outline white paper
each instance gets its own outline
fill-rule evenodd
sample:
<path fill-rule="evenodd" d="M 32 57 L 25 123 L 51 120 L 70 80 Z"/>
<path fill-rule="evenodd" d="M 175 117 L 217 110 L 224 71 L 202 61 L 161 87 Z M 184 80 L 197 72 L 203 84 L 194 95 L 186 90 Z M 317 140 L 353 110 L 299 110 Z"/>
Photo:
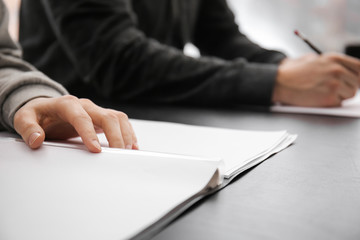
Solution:
<path fill-rule="evenodd" d="M 0 239 L 15 240 L 19 239 L 54 240 L 103 239 L 128 239 L 160 219 L 181 203 L 203 189 L 215 172 L 219 163 L 215 161 L 207 161 L 185 157 L 156 154 L 152 155 L 142 152 L 127 150 L 105 150 L 101 153 L 95 154 L 74 148 L 51 146 L 46 144 L 38 150 L 31 150 L 22 142 L 1 138 L 0 143 L 0 194 Z"/>
<path fill-rule="evenodd" d="M 209 127 L 197 126 L 173 123 L 152 121 L 136 120 L 132 119 L 131 122 L 137 136 L 141 150 L 173 153 L 197 156 L 219 159 L 223 159 L 225 166 L 225 177 L 230 177 L 236 170 L 252 161 L 264 156 L 263 160 L 273 153 L 283 150 L 285 148 L 295 140 L 296 136 L 294 136 L 279 148 L 279 144 L 288 138 L 289 134 L 285 131 L 249 131 Z M 107 142 L 103 134 L 101 138 L 102 143 Z"/>
<path fill-rule="evenodd" d="M 130 119 L 130 121 L 136 134 L 141 151 L 158 152 L 194 156 L 215 160 L 222 159 L 224 163 L 224 167 L 222 168 L 222 172 L 226 178 L 230 178 L 235 174 L 237 174 L 266 159 L 271 155 L 284 149 L 294 142 L 298 135 L 290 134 L 286 130 L 276 131 L 252 131 L 218 128 L 166 122 Z M 98 134 L 102 146 L 108 146 L 106 138 L 104 134 Z M 80 143 L 82 139 L 78 138 L 71 141 Z"/>
<path fill-rule="evenodd" d="M 35 239 L 39 240 L 52 239 L 123 239 L 132 237 L 158 221 L 179 205 L 203 189 L 220 165 L 219 159 L 224 159 L 226 183 L 237 174 L 266 159 L 272 154 L 282 150 L 295 140 L 296 135 L 291 135 L 284 131 L 265 132 L 261 131 L 247 131 L 195 126 L 172 123 L 137 120 L 131 120 L 138 138 L 141 151 L 137 151 L 103 148 L 103 152 L 99 154 L 89 153 L 81 142 L 80 138 L 73 139 L 66 144 L 54 142 L 47 142 L 38 150 L 31 150 L 22 142 L 0 138 L 0 177 L 0 239 Z M 105 136 L 100 134 L 100 139 L 103 145 L 108 145 Z"/>
<path fill-rule="evenodd" d="M 337 116 L 346 117 L 360 118 L 360 94 L 359 92 L 356 96 L 350 99 L 344 100 L 341 107 L 332 107 L 324 108 L 306 107 L 289 106 L 279 105 L 275 105 L 271 107 L 271 111 L 275 112 L 292 113 L 314 114 L 319 115 Z"/>

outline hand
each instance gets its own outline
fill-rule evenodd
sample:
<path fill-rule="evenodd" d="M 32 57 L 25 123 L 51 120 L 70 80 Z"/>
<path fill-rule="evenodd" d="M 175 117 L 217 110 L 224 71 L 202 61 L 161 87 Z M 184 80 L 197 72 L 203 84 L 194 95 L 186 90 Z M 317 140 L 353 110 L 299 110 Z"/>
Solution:
<path fill-rule="evenodd" d="M 297 59 L 286 59 L 279 65 L 278 74 L 273 94 L 273 102 L 279 102 L 285 104 L 313 107 L 326 107 L 339 106 L 343 100 L 353 97 L 356 93 L 360 85 L 360 60 L 340 54 L 331 53 L 331 54 L 314 55 L 310 54 Z"/>
<path fill-rule="evenodd" d="M 69 95 L 56 98 L 37 98 L 32 100 L 27 103 L 17 111 L 14 117 L 14 128 L 22 137 L 25 142 L 33 149 L 39 148 L 45 138 L 50 139 L 65 139 L 77 136 L 80 136 L 88 149 L 92 152 L 101 152 L 101 147 L 95 129 L 96 128 L 104 131 L 110 147 L 133 149 L 138 149 L 137 140 L 134 132 L 126 114 L 114 110 L 102 108 L 96 105 L 88 99 L 80 99 Z"/>

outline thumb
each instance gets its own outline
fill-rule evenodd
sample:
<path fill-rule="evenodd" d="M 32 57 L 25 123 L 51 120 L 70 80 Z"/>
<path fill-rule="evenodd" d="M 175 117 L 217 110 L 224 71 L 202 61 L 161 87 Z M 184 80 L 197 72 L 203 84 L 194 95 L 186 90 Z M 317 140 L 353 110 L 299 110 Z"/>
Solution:
<path fill-rule="evenodd" d="M 35 149 L 40 147 L 43 142 L 45 138 L 45 135 L 42 130 L 38 129 L 40 130 L 31 129 L 34 130 L 29 133 L 25 133 L 22 135 L 21 133 L 21 135 L 23 139 L 30 148 Z"/>
<path fill-rule="evenodd" d="M 23 111 L 19 111 L 15 114 L 14 119 L 14 127 L 16 131 L 22 138 L 29 147 L 33 149 L 39 148 L 43 142 L 45 138 L 45 133 L 41 126 L 38 124 L 37 119 L 35 114 L 32 114 L 28 112 Z"/>

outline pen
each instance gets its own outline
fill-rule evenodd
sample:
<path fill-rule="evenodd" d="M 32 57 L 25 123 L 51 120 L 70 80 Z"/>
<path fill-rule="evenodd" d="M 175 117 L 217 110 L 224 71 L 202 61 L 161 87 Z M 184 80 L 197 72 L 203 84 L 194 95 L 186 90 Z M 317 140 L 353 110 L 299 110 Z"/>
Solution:
<path fill-rule="evenodd" d="M 306 38 L 297 30 L 294 31 L 294 32 L 296 36 L 300 37 L 307 45 L 317 53 L 320 54 L 322 54 L 322 52 L 316 47 Z"/>

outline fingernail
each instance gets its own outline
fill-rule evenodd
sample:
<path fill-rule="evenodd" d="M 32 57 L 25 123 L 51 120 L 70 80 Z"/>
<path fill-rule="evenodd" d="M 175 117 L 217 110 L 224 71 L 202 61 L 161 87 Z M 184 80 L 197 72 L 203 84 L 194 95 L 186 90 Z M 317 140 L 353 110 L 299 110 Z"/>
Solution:
<path fill-rule="evenodd" d="M 29 143 L 28 141 L 30 147 L 31 146 L 32 146 L 36 140 L 40 137 L 41 134 L 39 132 L 35 132 L 31 134 L 29 138 Z"/>
<path fill-rule="evenodd" d="M 134 147 L 135 149 L 139 149 L 139 146 L 137 142 L 135 144 L 134 142 Z"/>
<path fill-rule="evenodd" d="M 92 141 L 93 145 L 94 146 L 99 150 L 101 151 L 102 149 L 100 143 L 96 140 L 94 140 Z"/>
<path fill-rule="evenodd" d="M 132 149 L 132 145 L 128 144 L 130 145 L 126 145 L 126 149 Z"/>

